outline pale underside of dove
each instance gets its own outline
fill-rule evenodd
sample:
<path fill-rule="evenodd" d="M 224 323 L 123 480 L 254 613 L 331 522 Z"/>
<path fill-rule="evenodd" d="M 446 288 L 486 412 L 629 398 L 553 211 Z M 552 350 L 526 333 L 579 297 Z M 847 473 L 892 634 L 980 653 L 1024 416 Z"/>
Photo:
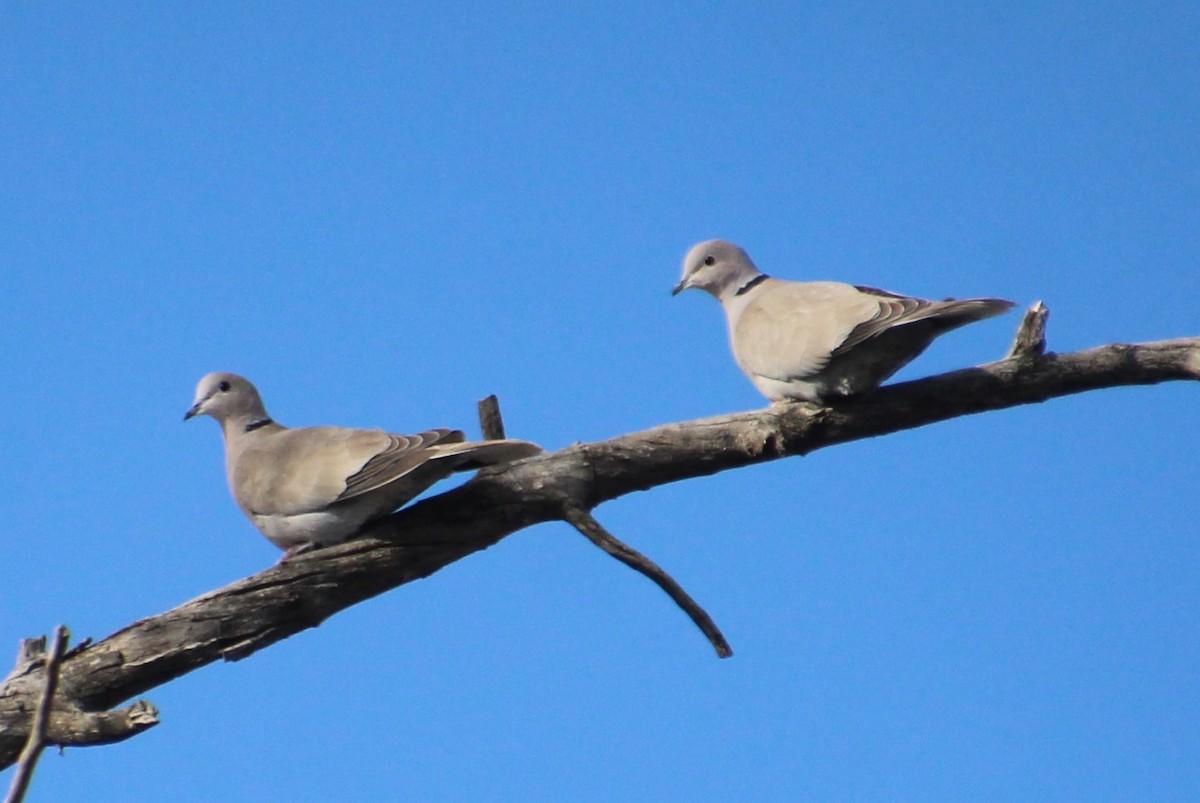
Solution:
<path fill-rule="evenodd" d="M 355 429 L 327 426 L 288 429 L 271 419 L 253 383 L 233 373 L 212 373 L 200 379 L 193 404 L 184 419 L 208 414 L 222 425 L 228 485 L 238 506 L 260 532 L 285 552 L 284 559 L 314 547 L 335 544 L 349 539 L 371 521 L 387 515 L 454 472 L 514 461 L 541 453 L 543 449 L 533 443 L 509 439 L 467 443 L 460 430 L 434 429 L 412 435 L 398 435 L 375 429 Z"/>
<path fill-rule="evenodd" d="M 867 393 L 922 353 L 940 335 L 964 325 L 1006 312 L 1014 302 L 995 298 L 931 301 L 872 288 L 828 281 L 800 282 L 775 279 L 760 271 L 742 248 L 724 240 L 709 240 L 693 246 L 684 259 L 681 279 L 672 294 L 691 288 L 705 290 L 720 302 L 726 316 L 731 347 L 737 364 L 758 390 L 772 401 L 794 400 L 816 402 Z"/>

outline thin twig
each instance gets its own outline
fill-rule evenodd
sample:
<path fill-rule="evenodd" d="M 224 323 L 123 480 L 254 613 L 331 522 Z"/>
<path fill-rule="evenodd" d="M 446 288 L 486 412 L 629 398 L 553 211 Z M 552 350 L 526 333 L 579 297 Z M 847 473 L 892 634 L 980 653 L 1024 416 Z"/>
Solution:
<path fill-rule="evenodd" d="M 493 394 L 479 401 L 477 406 L 481 429 L 483 436 L 486 440 L 501 440 L 505 438 L 505 429 L 501 415 L 497 396 Z"/>
<path fill-rule="evenodd" d="M 52 704 L 58 681 L 60 664 L 69 638 L 69 632 L 65 626 L 60 625 L 55 629 L 54 640 L 45 664 L 45 681 L 42 695 L 37 706 L 26 744 L 20 755 L 5 803 L 20 803 L 24 798 L 27 791 L 35 768 L 45 744 L 46 735 Z"/>
<path fill-rule="evenodd" d="M 708 639 L 720 658 L 730 657 L 733 653 L 727 641 L 707 612 L 672 578 L 650 559 L 622 542 L 610 533 L 588 512 L 574 505 L 566 505 L 564 509 L 564 519 L 606 553 L 651 579 L 670 596 L 673 601 L 685 612 Z"/>

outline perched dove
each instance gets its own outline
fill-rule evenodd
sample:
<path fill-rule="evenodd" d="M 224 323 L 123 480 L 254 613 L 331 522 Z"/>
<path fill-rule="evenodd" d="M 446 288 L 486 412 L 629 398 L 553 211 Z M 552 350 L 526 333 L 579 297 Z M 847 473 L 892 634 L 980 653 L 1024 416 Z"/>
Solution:
<path fill-rule="evenodd" d="M 194 403 L 183 419 L 208 414 L 221 424 L 225 447 L 227 480 L 236 503 L 257 529 L 289 557 L 310 548 L 346 541 L 368 522 L 394 511 L 452 472 L 513 461 L 543 452 L 533 443 L 517 440 L 466 442 L 460 430 L 434 429 L 414 435 L 397 435 L 378 430 L 350 429 L 330 426 L 289 429 L 271 420 L 256 388 L 246 379 L 233 373 L 212 373 L 199 380 Z"/>
<path fill-rule="evenodd" d="M 725 311 L 732 350 L 738 365 L 759 391 L 772 401 L 799 400 L 822 402 L 831 398 L 868 392 L 922 353 L 937 336 L 963 325 L 1003 313 L 1013 306 L 1013 302 L 991 298 L 933 301 L 904 296 L 869 287 L 825 281 L 797 282 L 774 279 L 759 271 L 743 249 L 728 241 L 710 240 L 694 245 L 684 259 L 682 277 L 672 294 L 691 288 L 703 289 L 718 299 Z"/>

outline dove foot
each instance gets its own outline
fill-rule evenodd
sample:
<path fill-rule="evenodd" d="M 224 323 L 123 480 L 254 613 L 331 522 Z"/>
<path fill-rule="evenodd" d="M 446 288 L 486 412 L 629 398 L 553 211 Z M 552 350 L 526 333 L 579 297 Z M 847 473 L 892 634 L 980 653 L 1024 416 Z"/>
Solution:
<path fill-rule="evenodd" d="M 277 562 L 279 565 L 287 562 L 299 555 L 309 552 L 317 548 L 317 545 L 311 542 L 307 542 L 292 546 L 285 550 Z"/>

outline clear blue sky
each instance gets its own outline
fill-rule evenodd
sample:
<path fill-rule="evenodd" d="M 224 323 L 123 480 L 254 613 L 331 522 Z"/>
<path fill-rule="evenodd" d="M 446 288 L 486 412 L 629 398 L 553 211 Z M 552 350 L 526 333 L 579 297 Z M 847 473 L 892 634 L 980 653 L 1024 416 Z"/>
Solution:
<path fill-rule="evenodd" d="M 241 516 L 226 493 L 217 427 L 180 420 L 202 373 L 231 369 L 253 378 L 282 423 L 476 430 L 474 401 L 498 392 L 511 433 L 552 447 L 764 404 L 732 364 L 718 307 L 700 293 L 669 298 L 683 252 L 701 238 L 736 239 L 775 276 L 847 280 L 929 297 L 991 295 L 1049 304 L 1051 349 L 1200 334 L 1200 5 L 1180 3 L 619 4 L 108 4 L 4 4 L 0 19 L 0 345 L 8 391 L 0 396 L 5 572 L 0 601 L 0 651 L 65 621 L 77 637 L 98 637 L 270 565 L 278 554 Z M 146 695 L 162 709 L 161 726 L 122 745 L 45 756 L 30 800 L 1048 800 L 1200 800 L 1200 540 L 1196 518 L 1199 388 L 1179 384 L 1105 392 L 972 418 L 642 493 L 599 508 L 600 519 L 675 575 L 722 625 L 737 654 L 723 662 L 661 592 L 560 525 L 543 525 L 239 663 L 214 665 Z M 901 375 L 906 379 L 998 358 L 1018 321 L 1015 314 L 952 334 Z"/>

